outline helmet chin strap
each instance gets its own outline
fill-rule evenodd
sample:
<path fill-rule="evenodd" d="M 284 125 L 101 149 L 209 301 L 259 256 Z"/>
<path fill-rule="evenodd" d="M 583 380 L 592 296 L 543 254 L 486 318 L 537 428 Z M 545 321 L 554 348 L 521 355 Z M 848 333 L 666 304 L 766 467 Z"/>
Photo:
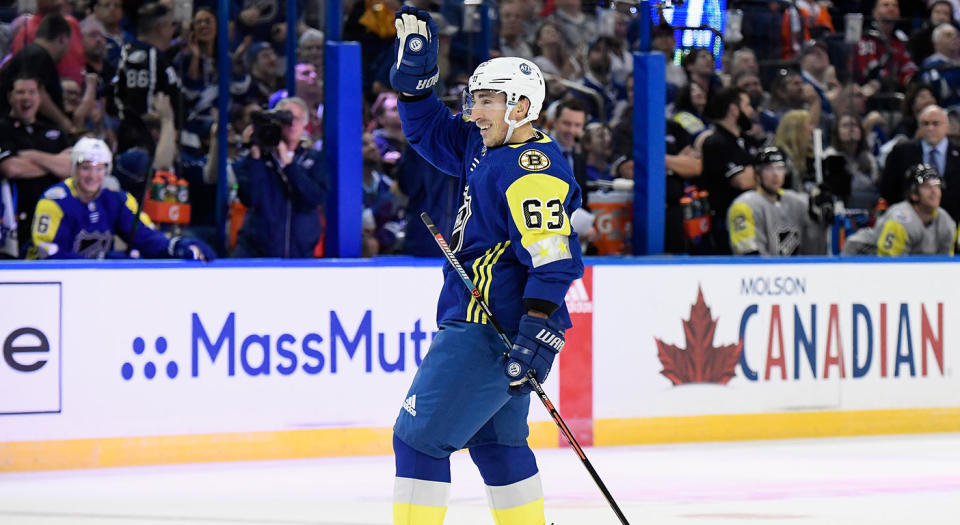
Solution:
<path fill-rule="evenodd" d="M 513 110 L 516 106 L 516 104 L 511 104 L 507 103 L 507 110 L 504 115 L 504 121 L 508 126 L 507 132 L 503 141 L 502 145 L 507 145 L 515 129 L 533 120 L 528 116 L 518 122 L 509 118 Z"/>

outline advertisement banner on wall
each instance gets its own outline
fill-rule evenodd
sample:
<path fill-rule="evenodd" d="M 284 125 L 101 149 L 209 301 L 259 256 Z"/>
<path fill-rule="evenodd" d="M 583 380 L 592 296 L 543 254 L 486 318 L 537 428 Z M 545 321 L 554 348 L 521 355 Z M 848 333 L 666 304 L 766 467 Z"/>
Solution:
<path fill-rule="evenodd" d="M 595 418 L 677 416 L 831 410 L 899 409 L 960 406 L 960 382 L 953 372 L 960 337 L 954 331 L 960 324 L 959 282 L 954 263 L 836 264 L 757 264 L 602 266 L 594 267 L 595 311 L 595 378 Z"/>

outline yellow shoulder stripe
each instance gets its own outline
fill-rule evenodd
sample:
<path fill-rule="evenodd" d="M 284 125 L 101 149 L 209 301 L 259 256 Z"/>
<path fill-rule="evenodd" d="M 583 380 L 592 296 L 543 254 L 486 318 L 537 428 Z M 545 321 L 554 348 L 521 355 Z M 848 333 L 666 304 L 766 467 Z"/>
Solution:
<path fill-rule="evenodd" d="M 734 252 L 740 254 L 758 251 L 756 236 L 756 232 L 755 221 L 752 208 L 742 202 L 736 202 L 731 205 L 728 214 L 728 228 L 731 246 Z"/>
<path fill-rule="evenodd" d="M 886 221 L 877 240 L 877 255 L 895 256 L 904 254 L 907 240 L 907 234 L 906 230 L 901 223 L 891 219 Z"/>
<path fill-rule="evenodd" d="M 138 205 L 137 201 L 130 193 L 126 193 L 126 197 L 125 204 L 126 208 L 130 211 L 132 215 L 136 216 Z M 154 227 L 149 217 L 145 212 L 140 212 L 140 220 L 142 224 L 151 228 Z"/>

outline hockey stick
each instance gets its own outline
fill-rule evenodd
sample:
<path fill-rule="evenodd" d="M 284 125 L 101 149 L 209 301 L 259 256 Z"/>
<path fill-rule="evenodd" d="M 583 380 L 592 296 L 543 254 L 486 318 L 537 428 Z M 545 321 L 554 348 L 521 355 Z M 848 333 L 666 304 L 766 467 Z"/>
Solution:
<path fill-rule="evenodd" d="M 526 376 L 528 380 L 565 438 L 574 450 L 600 490 L 623 525 L 629 525 L 628 521 L 585 454 L 582 448 L 537 380 L 531 369 Z M 445 240 L 427 213 L 422 212 L 421 219 L 434 237 L 447 260 L 458 274 L 464 284 L 498 333 L 506 348 L 507 354 L 513 347 L 506 333 L 493 314 L 477 287 L 468 276 Z"/>

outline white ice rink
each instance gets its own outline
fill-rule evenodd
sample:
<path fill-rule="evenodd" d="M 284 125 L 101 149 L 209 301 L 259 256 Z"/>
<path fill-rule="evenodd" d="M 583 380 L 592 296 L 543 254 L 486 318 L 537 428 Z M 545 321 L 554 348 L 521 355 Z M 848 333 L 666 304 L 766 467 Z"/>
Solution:
<path fill-rule="evenodd" d="M 587 454 L 633 524 L 960 524 L 960 434 L 925 435 L 591 448 Z M 391 457 L 365 457 L 30 473 L 0 474 L 0 524 L 101 524 L 164 525 L 199 524 L 329 525 L 352 524 L 381 525 L 390 524 L 393 467 Z M 546 499 L 547 521 L 562 525 L 615 524 L 619 523 L 573 452 L 568 449 L 537 450 Z M 492 524 L 479 477 L 467 454 L 459 453 L 452 458 L 453 487 L 446 523 L 455 525 Z"/>

